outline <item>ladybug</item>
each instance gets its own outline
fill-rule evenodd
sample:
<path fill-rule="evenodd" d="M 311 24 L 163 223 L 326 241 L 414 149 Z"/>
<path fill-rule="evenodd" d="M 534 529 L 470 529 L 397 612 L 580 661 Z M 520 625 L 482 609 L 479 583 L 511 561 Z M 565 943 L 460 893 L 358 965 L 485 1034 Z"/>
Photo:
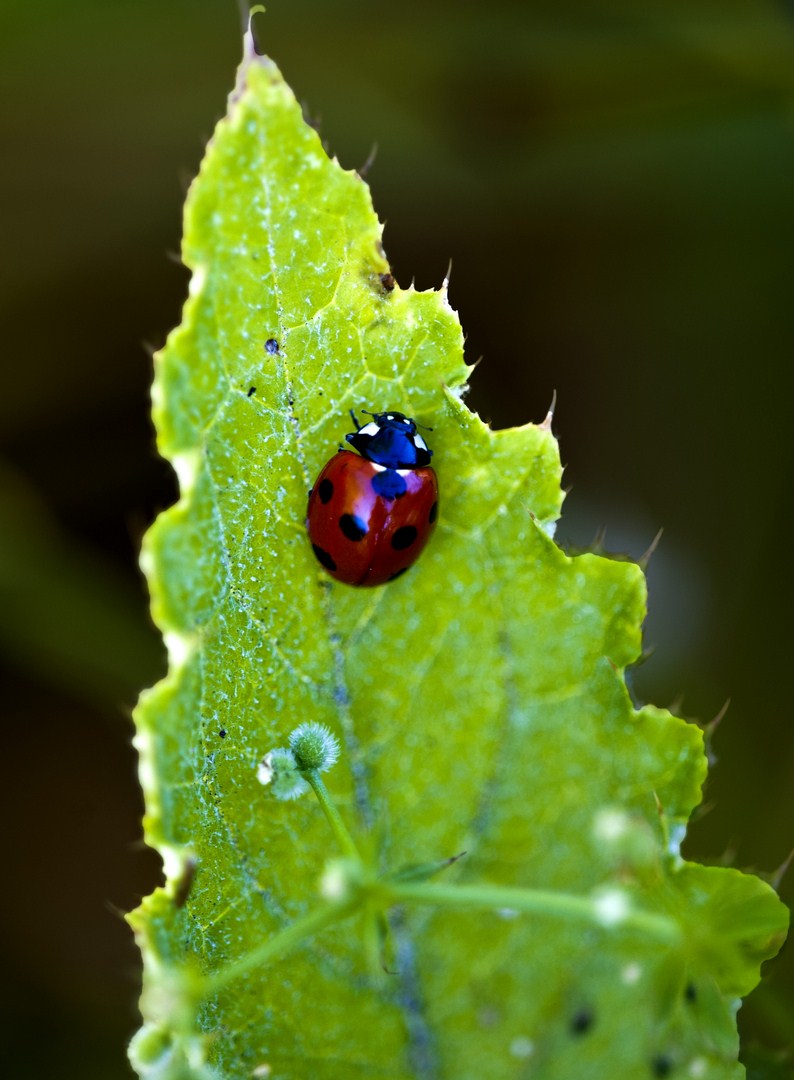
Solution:
<path fill-rule="evenodd" d="M 431 452 L 419 433 L 415 421 L 398 412 L 373 413 L 370 422 L 360 425 L 352 409 L 350 414 L 357 430 L 345 436 L 358 453 L 341 448 L 321 471 L 308 497 L 307 530 L 315 555 L 323 567 L 337 580 L 356 586 L 378 586 L 403 574 L 417 559 L 435 527 L 438 509 L 438 485 L 435 471 L 430 466 Z"/>

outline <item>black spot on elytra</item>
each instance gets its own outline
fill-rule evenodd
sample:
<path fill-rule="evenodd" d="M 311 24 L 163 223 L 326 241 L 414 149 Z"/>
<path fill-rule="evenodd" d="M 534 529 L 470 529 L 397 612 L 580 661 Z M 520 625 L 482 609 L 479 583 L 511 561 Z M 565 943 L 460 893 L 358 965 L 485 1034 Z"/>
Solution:
<path fill-rule="evenodd" d="M 354 542 L 360 541 L 366 534 L 368 530 L 365 522 L 357 516 L 352 514 L 343 514 L 339 521 L 339 527 L 346 538 Z"/>
<path fill-rule="evenodd" d="M 330 571 L 335 571 L 337 568 L 335 562 L 328 552 L 321 548 L 317 545 L 313 544 L 312 547 L 316 557 L 323 567 Z"/>
<path fill-rule="evenodd" d="M 411 546 L 417 539 L 417 529 L 413 526 L 403 526 L 397 529 L 391 539 L 391 545 L 394 550 L 404 550 Z"/>
<path fill-rule="evenodd" d="M 685 1000 L 689 1003 L 694 1003 L 697 999 L 697 990 L 693 982 L 689 982 L 685 988 L 684 994 Z"/>
<path fill-rule="evenodd" d="M 439 502 L 435 501 L 432 506 L 429 513 L 428 518 L 429 523 L 432 524 L 436 521 L 438 514 L 438 503 Z"/>
<path fill-rule="evenodd" d="M 388 579 L 389 582 L 393 581 L 398 578 L 402 575 L 407 572 L 408 568 L 409 567 L 405 567 L 392 574 Z"/>
<path fill-rule="evenodd" d="M 227 733 L 225 729 L 220 729 L 218 733 L 219 737 L 222 739 L 226 737 Z"/>
<path fill-rule="evenodd" d="M 277 340 L 273 338 L 266 340 L 264 348 L 266 352 L 271 355 L 276 355 L 279 351 L 279 344 Z"/>
<path fill-rule="evenodd" d="M 254 394 L 256 393 L 256 387 L 254 386 L 250 386 L 247 392 L 247 396 L 250 397 Z"/>
<path fill-rule="evenodd" d="M 322 504 L 327 504 L 333 496 L 334 486 L 332 482 L 326 477 L 321 482 L 318 488 L 318 495 Z"/>
<path fill-rule="evenodd" d="M 673 1063 L 670 1057 L 666 1054 L 659 1054 L 652 1060 L 651 1067 L 653 1076 L 661 1078 L 666 1077 L 671 1073 L 673 1067 Z"/>
<path fill-rule="evenodd" d="M 590 1009 L 584 1008 L 577 1011 L 570 1020 L 570 1029 L 571 1033 L 578 1036 L 583 1035 L 589 1031 L 592 1027 L 595 1019 L 594 1014 Z"/>

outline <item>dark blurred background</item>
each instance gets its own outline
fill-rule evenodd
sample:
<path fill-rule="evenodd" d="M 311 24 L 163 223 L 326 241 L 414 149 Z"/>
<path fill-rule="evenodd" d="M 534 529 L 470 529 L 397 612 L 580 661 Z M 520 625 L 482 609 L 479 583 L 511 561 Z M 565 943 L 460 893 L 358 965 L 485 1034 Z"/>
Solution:
<path fill-rule="evenodd" d="M 557 389 L 557 424 L 570 494 L 558 535 L 566 545 L 587 545 L 604 526 L 606 550 L 641 555 L 662 525 L 665 533 L 650 566 L 649 660 L 634 673 L 636 695 L 706 722 L 732 701 L 713 743 L 718 761 L 685 848 L 690 857 L 773 871 L 791 848 L 794 745 L 787 667 L 792 661 L 790 542 L 792 458 L 789 369 L 794 355 L 794 4 L 746 0 L 555 0 L 378 4 L 356 0 L 271 0 L 258 34 L 345 167 L 361 167 L 379 144 L 369 178 L 396 276 L 402 285 L 438 286 L 452 257 L 451 299 L 466 327 L 468 360 L 482 357 L 468 402 L 497 427 L 542 418 Z M 0 646 L 6 714 L 2 796 L 5 811 L 0 1070 L 5 1077 L 51 1076 L 111 1080 L 129 1075 L 123 1047 L 136 1022 L 138 959 L 121 915 L 158 881 L 159 860 L 143 847 L 129 712 L 138 688 L 158 678 L 164 662 L 135 560 L 143 528 L 176 496 L 170 469 L 156 457 L 148 414 L 149 352 L 178 320 L 188 279 L 177 263 L 182 198 L 233 81 L 240 50 L 240 16 L 236 0 L 77 0 L 49 7 L 4 0 L 0 12 L 0 216 L 3 383 L 0 395 Z M 739 1014 L 750 1060 L 784 1048 L 794 1014 L 794 960 L 789 949 Z M 780 889 L 791 903 L 793 873 Z"/>

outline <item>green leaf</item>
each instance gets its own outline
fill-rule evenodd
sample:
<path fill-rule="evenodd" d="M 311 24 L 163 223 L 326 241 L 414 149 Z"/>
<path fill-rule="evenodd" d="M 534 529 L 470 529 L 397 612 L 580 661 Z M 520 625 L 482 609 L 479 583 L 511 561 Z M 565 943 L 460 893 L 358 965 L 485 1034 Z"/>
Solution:
<path fill-rule="evenodd" d="M 153 526 L 143 551 L 155 616 L 169 646 L 170 674 L 143 697 L 136 713 L 148 841 L 164 856 L 168 881 L 130 917 L 145 956 L 144 1027 L 132 1046 L 133 1061 L 142 1077 L 413 1078 L 603 1078 L 681 1075 L 737 1078 L 736 998 L 758 983 L 760 962 L 778 950 L 788 919 L 771 888 L 736 871 L 686 864 L 678 854 L 686 822 L 699 801 L 706 768 L 701 730 L 654 707 L 634 708 L 623 675 L 640 654 L 646 589 L 640 567 L 591 555 L 568 558 L 551 539 L 562 501 L 559 452 L 548 422 L 494 433 L 463 405 L 462 332 L 445 292 L 389 289 L 379 226 L 362 179 L 329 159 L 273 63 L 254 54 L 249 40 L 227 116 L 218 126 L 185 208 L 184 260 L 194 273 L 182 323 L 157 359 L 154 404 L 160 449 L 178 470 L 182 499 Z M 303 529 L 307 490 L 348 429 L 349 408 L 399 409 L 431 427 L 442 501 L 438 530 L 415 568 L 386 587 L 361 591 L 329 580 L 315 560 Z M 282 803 L 256 781 L 259 762 L 306 720 L 325 724 L 340 737 L 344 755 L 326 778 L 340 818 L 331 831 L 313 795 Z M 346 828 L 353 834 L 347 861 L 326 869 Z"/>

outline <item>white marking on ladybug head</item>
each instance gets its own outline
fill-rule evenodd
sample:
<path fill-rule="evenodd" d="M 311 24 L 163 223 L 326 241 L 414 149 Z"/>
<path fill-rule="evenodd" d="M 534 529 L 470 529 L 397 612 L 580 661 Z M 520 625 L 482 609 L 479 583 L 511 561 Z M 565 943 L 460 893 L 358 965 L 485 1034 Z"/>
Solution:
<path fill-rule="evenodd" d="M 392 414 L 387 414 L 386 417 L 386 419 L 390 421 L 395 419 L 394 415 Z"/>
<path fill-rule="evenodd" d="M 358 430 L 358 434 L 361 435 L 375 436 L 379 433 L 380 429 L 379 425 L 374 422 L 370 422 Z"/>
<path fill-rule="evenodd" d="M 417 433 L 413 435 L 413 440 L 414 446 L 418 449 L 427 451 L 427 446 L 422 436 Z"/>

